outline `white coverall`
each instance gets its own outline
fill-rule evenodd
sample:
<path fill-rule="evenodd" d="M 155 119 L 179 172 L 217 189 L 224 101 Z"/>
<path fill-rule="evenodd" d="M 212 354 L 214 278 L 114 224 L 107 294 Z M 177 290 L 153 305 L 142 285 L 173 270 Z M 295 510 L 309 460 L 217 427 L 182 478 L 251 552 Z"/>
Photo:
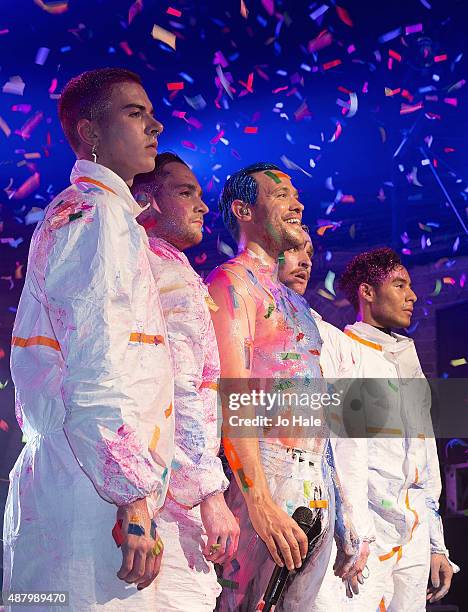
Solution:
<path fill-rule="evenodd" d="M 25 283 L 13 330 L 11 369 L 16 389 L 16 415 L 27 441 L 11 472 L 4 524 L 4 589 L 14 591 L 68 591 L 70 609 L 79 612 L 98 610 L 134 612 L 153 609 L 156 601 L 154 584 L 141 591 L 116 577 L 123 558 L 110 533 L 116 521 L 116 507 L 146 497 L 151 516 L 164 502 L 173 454 L 173 374 L 164 321 L 158 293 L 149 262 L 149 249 L 145 233 L 135 219 L 141 211 L 124 181 L 109 169 L 82 159 L 72 168 L 71 184 L 48 205 L 44 221 L 36 228 L 31 244 Z M 56 606 L 31 606 L 25 610 L 56 610 Z"/>
<path fill-rule="evenodd" d="M 348 439 L 343 436 L 341 420 L 337 423 L 333 418 L 336 414 L 332 411 L 330 425 L 331 433 L 330 437 L 337 477 L 340 483 L 346 503 L 346 509 L 354 526 L 360 542 L 366 541 L 371 542 L 375 539 L 372 519 L 367 509 L 367 488 L 361 487 L 362 475 L 367 473 L 367 440 L 363 438 Z M 320 358 L 320 365 L 325 379 L 331 384 L 336 379 L 346 379 L 350 381 L 357 377 L 357 361 L 359 352 L 350 338 L 335 326 L 323 320 L 317 312 L 311 309 L 323 342 Z M 307 609 L 307 612 L 329 612 L 336 609 L 337 602 L 345 602 L 345 587 L 341 580 L 334 575 L 333 568 L 336 557 L 336 546 L 334 542 L 326 573 L 317 596 Z M 346 456 L 349 468 L 341 462 L 337 465 L 337 453 Z"/>
<path fill-rule="evenodd" d="M 338 439 L 335 450 L 336 469 L 341 476 L 345 495 L 360 492 L 355 511 L 362 516 L 362 526 L 366 525 L 370 536 L 374 525 L 376 541 L 371 545 L 371 553 L 368 561 L 369 575 L 358 596 L 348 599 L 336 594 L 338 580 L 331 577 L 323 583 L 319 598 L 336 609 L 357 612 L 374 612 L 378 610 L 396 612 L 423 612 L 426 608 L 426 590 L 429 573 L 431 552 L 449 555 L 444 542 L 442 524 L 438 511 L 441 484 L 436 445 L 430 423 L 430 391 L 424 377 L 412 339 L 394 333 L 390 335 L 362 322 L 346 327 L 345 332 L 356 344 L 353 350 L 357 363 L 357 377 L 363 379 L 360 394 L 365 400 L 364 428 L 368 438 Z M 362 464 L 364 456 L 368 469 L 368 479 L 362 479 Z M 351 428 L 359 421 L 358 412 L 351 410 L 352 416 Z M 366 442 L 364 450 L 361 441 Z"/>
<path fill-rule="evenodd" d="M 206 540 L 200 514 L 200 503 L 209 496 L 223 492 L 228 485 L 218 454 L 220 443 L 218 432 L 217 385 L 220 369 L 216 339 L 209 308 L 216 308 L 206 286 L 183 253 L 163 239 L 149 238 L 149 244 L 153 254 L 152 265 L 161 299 L 174 366 L 175 451 L 166 501 L 158 516 L 158 531 L 164 542 L 164 555 L 161 570 L 156 582 L 157 603 L 152 612 L 208 612 L 214 609 L 217 597 L 221 589 L 212 563 L 206 560 L 202 553 Z"/>

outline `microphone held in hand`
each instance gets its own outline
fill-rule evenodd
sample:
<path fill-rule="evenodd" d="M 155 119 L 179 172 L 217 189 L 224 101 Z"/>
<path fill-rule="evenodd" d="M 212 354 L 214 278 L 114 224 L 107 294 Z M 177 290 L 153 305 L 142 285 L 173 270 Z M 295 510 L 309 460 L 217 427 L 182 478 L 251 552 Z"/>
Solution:
<path fill-rule="evenodd" d="M 321 526 L 320 514 L 315 515 L 310 509 L 304 506 L 299 506 L 294 512 L 292 517 L 308 537 L 309 548 L 308 553 L 310 555 L 312 545 L 320 534 Z M 276 566 L 273 571 L 264 596 L 264 603 L 263 612 L 269 612 L 273 606 L 277 604 L 286 584 L 290 571 L 285 567 Z"/>

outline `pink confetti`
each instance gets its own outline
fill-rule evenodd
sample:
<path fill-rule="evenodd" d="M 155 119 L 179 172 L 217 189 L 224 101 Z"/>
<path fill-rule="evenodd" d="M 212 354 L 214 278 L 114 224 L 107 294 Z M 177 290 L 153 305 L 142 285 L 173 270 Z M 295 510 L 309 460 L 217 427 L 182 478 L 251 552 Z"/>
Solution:
<path fill-rule="evenodd" d="M 130 6 L 128 16 L 128 24 L 130 25 L 136 16 L 137 15 L 142 12 L 143 8 L 143 0 L 135 0 L 135 2 Z"/>
<path fill-rule="evenodd" d="M 395 59 L 400 62 L 401 62 L 402 56 L 395 51 L 394 51 L 391 49 L 389 49 L 389 56 Z"/>
<path fill-rule="evenodd" d="M 262 4 L 268 14 L 271 16 L 274 14 L 275 7 L 274 2 L 274 0 L 262 0 Z"/>
<path fill-rule="evenodd" d="M 132 56 L 133 54 L 133 52 L 130 47 L 128 43 L 129 42 L 123 41 L 119 43 L 119 45 L 124 52 L 125 52 L 127 56 Z"/>
<path fill-rule="evenodd" d="M 50 86 L 48 90 L 49 95 L 50 94 L 54 93 L 56 89 L 58 84 L 58 80 L 55 78 L 53 78 Z"/>
<path fill-rule="evenodd" d="M 444 98 L 444 102 L 455 107 L 458 105 L 458 99 L 456 98 Z"/>
<path fill-rule="evenodd" d="M 334 133 L 329 142 L 335 142 L 340 136 L 342 132 L 342 127 L 340 123 L 341 122 L 336 122 L 336 128 Z"/>
<path fill-rule="evenodd" d="M 219 141 L 224 135 L 224 130 L 221 130 L 217 135 L 210 140 L 210 144 L 217 144 Z"/>
<path fill-rule="evenodd" d="M 40 184 L 40 173 L 36 172 L 26 180 L 17 190 L 13 192 L 12 199 L 19 200 L 17 199 L 22 199 L 28 196 L 38 189 Z"/>
<path fill-rule="evenodd" d="M 21 130 L 16 130 L 15 133 L 21 136 L 25 140 L 30 138 L 33 131 L 39 124 L 43 118 L 43 112 L 39 111 L 24 124 Z"/>
<path fill-rule="evenodd" d="M 344 23 L 350 27 L 353 27 L 353 23 L 348 13 L 344 8 L 337 6 L 336 5 L 336 9 L 338 16 L 341 20 Z"/>
<path fill-rule="evenodd" d="M 7 423 L 7 422 L 2 419 L 0 419 L 0 429 L 8 433 L 9 427 Z"/>
<path fill-rule="evenodd" d="M 197 145 L 189 141 L 185 140 L 181 141 L 181 143 L 185 148 L 195 151 L 196 149 L 197 151 Z"/>
<path fill-rule="evenodd" d="M 422 23 L 418 23 L 420 24 L 410 25 L 412 26 L 406 26 L 405 31 L 405 35 L 412 34 L 417 32 L 421 32 L 423 30 L 423 26 Z"/>
<path fill-rule="evenodd" d="M 20 112 L 26 114 L 30 112 L 32 108 L 33 107 L 29 104 L 22 104 L 18 105 L 13 105 L 11 108 L 12 111 Z"/>
<path fill-rule="evenodd" d="M 169 6 L 166 12 L 168 14 L 177 17 L 181 17 L 182 13 L 182 12 Z"/>
<path fill-rule="evenodd" d="M 407 114 L 418 111 L 419 110 L 423 108 L 423 104 L 424 103 L 420 102 L 418 104 L 412 105 L 404 104 L 404 102 L 401 106 L 400 113 L 402 115 Z"/>
<path fill-rule="evenodd" d="M 194 259 L 196 264 L 202 264 L 206 261 L 208 256 L 207 255 L 204 251 L 201 255 L 195 257 Z"/>
<path fill-rule="evenodd" d="M 438 63 L 439 62 L 446 61 L 448 56 L 446 55 L 448 54 L 441 54 L 443 55 L 434 56 L 434 62 Z"/>
<path fill-rule="evenodd" d="M 322 66 L 324 70 L 327 70 L 332 68 L 336 66 L 341 64 L 343 62 L 339 59 L 337 59 L 326 63 Z"/>
<path fill-rule="evenodd" d="M 219 65 L 223 68 L 225 68 L 229 65 L 223 54 L 221 51 L 216 51 L 213 60 L 213 64 L 215 65 Z"/>
<path fill-rule="evenodd" d="M 171 91 L 176 91 L 184 89 L 184 82 L 171 82 L 166 84 L 168 90 Z"/>
<path fill-rule="evenodd" d="M 244 133 L 249 134 L 256 134 L 258 131 L 258 127 L 254 126 L 246 126 L 244 129 Z"/>
<path fill-rule="evenodd" d="M 328 46 L 333 43 L 333 38 L 331 34 L 326 30 L 324 30 L 314 39 L 308 42 L 308 52 L 313 53 L 318 51 Z"/>

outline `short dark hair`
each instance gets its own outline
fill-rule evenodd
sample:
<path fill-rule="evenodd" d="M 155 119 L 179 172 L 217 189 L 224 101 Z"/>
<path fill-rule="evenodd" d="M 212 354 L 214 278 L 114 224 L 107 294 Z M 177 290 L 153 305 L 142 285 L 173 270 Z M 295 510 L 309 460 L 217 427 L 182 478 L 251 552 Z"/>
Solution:
<path fill-rule="evenodd" d="M 347 265 L 339 281 L 339 286 L 356 310 L 359 310 L 359 286 L 364 283 L 377 287 L 383 282 L 394 269 L 403 266 L 400 257 L 393 249 L 386 247 L 382 247 L 367 251 L 362 253 L 354 257 Z"/>
<path fill-rule="evenodd" d="M 104 114 L 107 102 L 110 96 L 111 89 L 115 84 L 127 82 L 134 82 L 140 85 L 142 84 L 140 76 L 133 72 L 122 68 L 101 68 L 84 72 L 73 78 L 65 85 L 58 103 L 58 112 L 61 125 L 65 135 L 72 149 L 77 152 L 82 144 L 76 128 L 80 119 L 98 120 Z"/>
<path fill-rule="evenodd" d="M 190 166 L 176 154 L 171 152 L 164 152 L 156 156 L 155 169 L 147 173 L 138 174 L 134 177 L 133 184 L 131 188 L 132 193 L 139 191 L 143 188 L 149 188 L 153 192 L 159 179 L 163 178 L 169 173 L 163 169 L 168 163 L 179 163 L 187 167 Z"/>
<path fill-rule="evenodd" d="M 231 175 L 225 182 L 219 201 L 219 209 L 221 213 L 224 225 L 236 242 L 239 237 L 239 227 L 236 218 L 231 209 L 232 202 L 238 199 L 250 205 L 254 205 L 258 196 L 258 185 L 255 179 L 252 175 L 257 172 L 271 170 L 281 171 L 279 167 L 271 163 L 265 162 L 258 162 L 242 169 Z"/>

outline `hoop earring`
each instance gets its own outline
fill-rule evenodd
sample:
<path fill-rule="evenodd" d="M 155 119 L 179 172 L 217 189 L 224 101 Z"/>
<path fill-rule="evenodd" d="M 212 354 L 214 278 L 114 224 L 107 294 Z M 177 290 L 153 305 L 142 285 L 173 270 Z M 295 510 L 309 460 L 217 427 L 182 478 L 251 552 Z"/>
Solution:
<path fill-rule="evenodd" d="M 97 146 L 95 143 L 92 148 L 91 154 L 94 163 L 97 163 Z"/>

